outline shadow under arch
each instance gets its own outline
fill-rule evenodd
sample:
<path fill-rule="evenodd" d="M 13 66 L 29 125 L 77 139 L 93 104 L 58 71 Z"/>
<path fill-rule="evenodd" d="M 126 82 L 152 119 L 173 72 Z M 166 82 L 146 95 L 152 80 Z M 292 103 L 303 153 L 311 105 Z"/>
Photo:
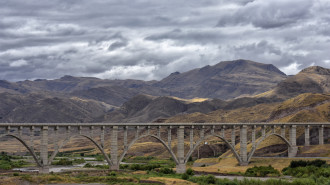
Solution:
<path fill-rule="evenodd" d="M 137 138 L 136 138 L 130 142 L 130 143 L 127 148 L 127 150 L 124 150 L 119 159 L 118 164 L 120 164 L 130 148 L 139 140 L 146 137 L 150 137 L 149 136 L 154 138 L 158 140 L 166 149 L 169 152 L 176 164 L 180 164 L 179 163 L 176 156 L 175 155 L 169 146 L 167 146 L 165 142 L 162 139 L 155 135 L 149 134 L 145 135 L 142 135 Z"/>
<path fill-rule="evenodd" d="M 30 153 L 37 164 L 38 167 L 42 167 L 43 166 L 39 160 L 38 160 L 37 156 L 34 151 L 34 150 L 29 147 L 26 142 L 23 141 L 20 137 L 10 134 L 5 134 L 0 137 L 4 137 L 7 136 L 12 137 L 16 139 L 21 143 L 24 145 L 24 146 L 29 152 Z"/>
<path fill-rule="evenodd" d="M 248 156 L 248 161 L 250 161 L 253 155 L 258 147 L 263 141 L 271 136 L 276 136 L 286 143 L 286 144 L 288 147 L 288 148 L 292 147 L 291 143 L 284 137 L 281 135 L 276 133 L 272 133 L 270 134 L 269 134 L 262 138 L 256 143 L 255 147 L 253 147 Z"/>
<path fill-rule="evenodd" d="M 108 164 L 110 165 L 108 166 L 112 166 L 113 164 L 112 160 L 109 158 L 103 149 L 95 140 L 88 136 L 83 134 L 76 134 L 78 135 L 73 135 L 69 137 L 66 138 L 61 144 L 53 153 L 50 158 L 49 161 L 48 165 L 50 165 L 56 156 L 59 152 L 72 138 L 79 137 L 83 137 L 88 139 L 89 140 L 100 150 Z"/>
<path fill-rule="evenodd" d="M 211 137 L 216 137 L 220 139 L 225 142 L 226 145 L 229 146 L 230 149 L 239 163 L 241 163 L 241 159 L 240 157 L 233 146 L 224 138 L 219 135 L 215 134 L 210 134 L 212 135 L 208 135 L 201 139 L 197 141 L 193 148 L 189 150 L 189 151 L 186 156 L 185 160 L 185 164 L 187 163 L 189 159 L 192 154 L 200 144 Z"/>

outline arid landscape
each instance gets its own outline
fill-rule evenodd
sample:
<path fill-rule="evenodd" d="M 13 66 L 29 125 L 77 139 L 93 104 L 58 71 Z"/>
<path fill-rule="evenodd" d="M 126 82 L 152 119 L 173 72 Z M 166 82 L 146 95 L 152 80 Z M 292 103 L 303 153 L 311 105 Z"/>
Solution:
<path fill-rule="evenodd" d="M 198 1 L 176 0 L 161 1 L 147 0 L 93 0 L 54 0 L 50 1 L 26 0 L 1 0 L 0 5 L 0 185 L 103 185 L 107 184 L 126 185 L 136 184 L 195 185 L 330 185 L 330 17 L 328 0 L 281 0 L 236 0 L 230 1 L 208 0 Z"/>

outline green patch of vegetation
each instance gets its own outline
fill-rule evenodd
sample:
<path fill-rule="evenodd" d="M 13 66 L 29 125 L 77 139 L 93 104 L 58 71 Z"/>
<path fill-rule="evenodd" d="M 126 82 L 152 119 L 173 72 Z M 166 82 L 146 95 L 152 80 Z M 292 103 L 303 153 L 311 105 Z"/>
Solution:
<path fill-rule="evenodd" d="M 175 174 L 175 173 L 172 168 L 168 168 L 164 167 L 166 168 L 160 168 L 158 172 L 164 174 Z"/>
<path fill-rule="evenodd" d="M 87 163 L 82 167 L 86 168 L 90 168 L 105 169 L 109 169 L 109 165 L 93 165 L 89 163 Z"/>
<path fill-rule="evenodd" d="M 326 164 L 326 161 L 322 160 L 318 160 L 308 161 L 298 160 L 300 161 L 292 161 L 289 166 L 283 169 L 282 172 L 284 175 L 288 175 L 296 177 L 309 177 L 318 178 L 322 177 L 329 178 L 330 176 L 330 165 Z"/>
<path fill-rule="evenodd" d="M 251 168 L 248 168 L 245 173 L 244 175 L 246 176 L 257 177 L 275 176 L 280 176 L 280 172 L 272 167 L 271 165 L 267 166 L 255 166 Z"/>
<path fill-rule="evenodd" d="M 84 158 L 77 158 L 72 161 L 74 165 L 75 164 L 82 164 L 86 162 Z"/>
<path fill-rule="evenodd" d="M 28 164 L 27 162 L 22 160 L 14 161 L 11 159 L 22 159 L 22 157 L 10 156 L 3 152 L 0 155 L 0 169 L 7 170 L 9 170 L 13 168 L 17 168 L 22 167 Z"/>
<path fill-rule="evenodd" d="M 120 169 L 127 169 L 135 171 L 150 171 L 154 169 L 159 168 L 162 166 L 158 164 L 123 164 L 125 165 L 120 165 Z"/>
<path fill-rule="evenodd" d="M 72 161 L 67 158 L 60 158 L 60 160 L 56 161 L 54 161 L 50 164 L 55 165 L 63 165 L 61 166 L 68 165 L 72 165 L 73 163 L 73 161 Z"/>

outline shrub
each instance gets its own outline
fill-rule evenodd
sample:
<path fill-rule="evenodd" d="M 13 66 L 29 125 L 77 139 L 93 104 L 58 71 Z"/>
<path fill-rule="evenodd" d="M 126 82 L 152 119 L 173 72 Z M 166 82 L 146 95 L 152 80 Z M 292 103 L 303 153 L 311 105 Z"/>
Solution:
<path fill-rule="evenodd" d="M 6 163 L 0 162 L 0 169 L 7 170 L 12 169 L 12 167 L 10 163 L 8 162 Z"/>
<path fill-rule="evenodd" d="M 108 176 L 112 176 L 113 177 L 117 176 L 117 173 L 113 171 L 111 171 L 108 175 Z"/>
<path fill-rule="evenodd" d="M 308 162 L 308 166 L 312 166 L 321 167 L 326 165 L 326 161 L 325 160 L 315 159 L 317 160 L 310 161 Z"/>
<path fill-rule="evenodd" d="M 81 159 L 75 159 L 73 160 L 73 164 L 81 164 L 86 162 L 84 158 L 79 158 Z"/>
<path fill-rule="evenodd" d="M 188 176 L 185 172 L 184 174 L 182 174 L 181 178 L 184 180 L 188 180 L 189 176 L 189 174 Z"/>
<path fill-rule="evenodd" d="M 300 160 L 298 161 L 291 161 L 289 167 L 291 168 L 302 167 L 306 167 L 308 163 L 307 162 L 307 161 Z"/>
<path fill-rule="evenodd" d="M 190 168 L 189 167 L 186 171 L 187 175 L 192 176 L 194 175 L 194 171 Z"/>
<path fill-rule="evenodd" d="M 72 161 L 67 158 L 61 158 L 60 160 L 56 162 L 52 162 L 52 165 L 71 165 L 74 163 Z"/>
<path fill-rule="evenodd" d="M 102 155 L 96 155 L 95 158 L 96 161 L 104 161 L 104 156 Z"/>
<path fill-rule="evenodd" d="M 93 165 L 89 163 L 86 163 L 84 166 L 84 168 L 93 168 Z"/>
<path fill-rule="evenodd" d="M 248 168 L 245 173 L 245 176 L 249 176 L 262 177 L 271 176 L 269 175 L 275 176 L 279 176 L 280 174 L 280 172 L 272 167 L 271 165 L 267 166 L 255 166 L 251 168 Z"/>
<path fill-rule="evenodd" d="M 173 174 L 176 173 L 172 170 L 174 169 L 168 168 L 164 167 L 166 168 L 160 168 L 159 171 L 160 173 L 167 174 Z"/>
<path fill-rule="evenodd" d="M 318 159 L 311 161 L 297 160 L 299 161 L 291 161 L 290 165 L 288 166 L 291 168 L 303 167 L 310 166 L 314 166 L 319 167 L 326 166 L 326 161 Z"/>

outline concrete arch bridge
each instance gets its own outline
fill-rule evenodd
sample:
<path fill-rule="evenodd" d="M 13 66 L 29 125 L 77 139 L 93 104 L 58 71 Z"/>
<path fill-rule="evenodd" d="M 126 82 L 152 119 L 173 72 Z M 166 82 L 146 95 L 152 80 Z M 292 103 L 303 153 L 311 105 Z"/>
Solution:
<path fill-rule="evenodd" d="M 324 127 L 330 127 L 330 123 L 0 123 L 0 147 L 2 142 L 1 138 L 6 136 L 14 138 L 24 145 L 33 158 L 40 169 L 39 173 L 48 173 L 50 165 L 61 149 L 73 138 L 78 137 L 82 137 L 93 143 L 103 155 L 112 170 L 118 170 L 120 163 L 131 147 L 138 141 L 144 138 L 153 138 L 162 144 L 172 157 L 176 164 L 177 173 L 184 173 L 186 169 L 186 164 L 189 158 L 201 143 L 212 137 L 220 138 L 231 150 L 240 165 L 247 165 L 251 159 L 258 146 L 262 141 L 271 136 L 276 136 L 285 142 L 288 147 L 288 157 L 294 157 L 297 153 L 297 127 L 304 127 L 305 145 L 310 145 L 310 127 L 318 127 L 318 145 L 324 145 Z M 110 157 L 106 152 L 106 148 L 105 144 L 106 136 L 110 142 Z M 235 142 L 237 135 L 239 138 L 239 151 L 235 150 Z M 39 151 L 36 150 L 35 143 L 40 141 Z M 171 142 L 176 141 L 176 153 Z M 185 151 L 185 143 L 189 143 L 189 149 Z M 248 143 L 252 144 L 252 148 L 248 153 Z M 260 137 L 257 138 L 256 132 L 261 133 Z M 289 134 L 285 134 L 288 130 Z"/>

